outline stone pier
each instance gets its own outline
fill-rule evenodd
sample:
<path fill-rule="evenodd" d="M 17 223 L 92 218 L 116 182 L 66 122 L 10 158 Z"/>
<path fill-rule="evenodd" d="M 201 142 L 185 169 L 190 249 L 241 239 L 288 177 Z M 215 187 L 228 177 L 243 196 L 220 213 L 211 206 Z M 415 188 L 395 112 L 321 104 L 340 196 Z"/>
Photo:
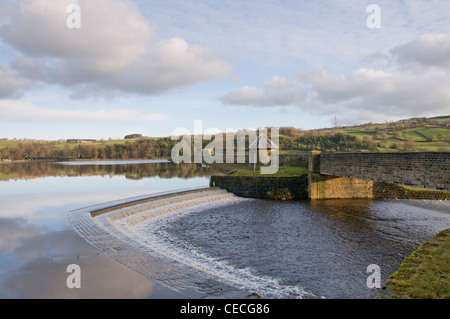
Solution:
<path fill-rule="evenodd" d="M 309 156 L 308 189 L 308 197 L 311 199 L 325 199 L 348 198 L 374 198 L 374 181 L 347 177 L 343 177 L 324 175 L 321 174 L 321 164 L 320 151 L 312 151 Z"/>

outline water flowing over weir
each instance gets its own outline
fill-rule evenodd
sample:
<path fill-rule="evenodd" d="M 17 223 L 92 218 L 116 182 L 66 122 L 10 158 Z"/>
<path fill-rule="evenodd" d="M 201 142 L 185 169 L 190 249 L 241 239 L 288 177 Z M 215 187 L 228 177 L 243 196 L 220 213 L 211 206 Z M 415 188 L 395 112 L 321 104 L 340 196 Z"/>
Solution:
<path fill-rule="evenodd" d="M 392 200 L 374 200 L 278 201 L 240 198 L 219 188 L 202 188 L 146 195 L 98 205 L 69 212 L 68 217 L 75 230 L 100 251 L 145 276 L 189 298 L 243 298 L 253 293 L 269 298 L 374 298 L 378 292 L 367 286 L 367 266 L 373 264 L 380 265 L 382 283 L 398 269 L 403 260 L 426 241 L 442 230 L 450 227 L 450 201 Z"/>
<path fill-rule="evenodd" d="M 68 218 L 77 232 L 91 244 L 111 257 L 159 283 L 176 291 L 192 288 L 196 290 L 208 290 L 207 295 L 211 295 L 210 291 L 222 290 L 221 285 L 233 286 L 234 292 L 229 293 L 228 297 L 242 297 L 254 291 L 263 297 L 276 298 L 312 298 L 317 297 L 298 286 L 284 285 L 276 278 L 257 275 L 249 268 L 237 268 L 222 260 L 205 255 L 188 242 L 178 240 L 163 229 L 170 222 L 194 212 L 223 207 L 230 204 L 249 201 L 217 188 L 201 188 L 196 189 L 136 198 L 90 207 L 70 212 Z"/>

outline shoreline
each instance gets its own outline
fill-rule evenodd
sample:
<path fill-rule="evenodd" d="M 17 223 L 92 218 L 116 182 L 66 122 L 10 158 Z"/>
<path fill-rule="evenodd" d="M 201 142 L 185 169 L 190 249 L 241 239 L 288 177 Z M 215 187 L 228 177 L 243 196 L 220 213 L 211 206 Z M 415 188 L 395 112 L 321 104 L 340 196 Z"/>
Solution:
<path fill-rule="evenodd" d="M 165 159 L 136 159 L 128 160 L 124 159 L 118 160 L 108 159 L 110 160 L 90 160 L 58 161 L 54 162 L 55 164 L 66 165 L 75 165 L 73 166 L 80 165 L 117 165 L 138 164 L 162 163 L 173 163 L 169 160 Z"/>
<path fill-rule="evenodd" d="M 50 158 L 48 159 L 30 159 L 16 160 L 0 159 L 0 164 L 3 163 L 15 163 L 38 162 L 85 162 L 94 161 L 98 162 L 99 161 L 103 162 L 114 161 L 141 161 L 145 160 L 166 161 L 171 162 L 171 159 L 165 158 L 134 158 L 124 159 L 120 158 L 114 159 L 104 159 L 98 158 L 86 159 L 82 159 L 60 158 Z"/>

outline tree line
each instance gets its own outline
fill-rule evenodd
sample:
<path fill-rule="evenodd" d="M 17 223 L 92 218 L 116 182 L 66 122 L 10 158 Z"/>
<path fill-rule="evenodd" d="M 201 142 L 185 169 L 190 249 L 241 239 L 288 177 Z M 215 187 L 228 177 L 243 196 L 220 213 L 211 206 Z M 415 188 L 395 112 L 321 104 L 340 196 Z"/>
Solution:
<path fill-rule="evenodd" d="M 62 146 L 53 142 L 37 143 L 18 143 L 17 146 L 0 149 L 0 159 L 19 160 L 51 159 L 58 160 L 65 159 L 69 160 L 80 159 L 134 159 L 171 158 L 171 151 L 173 147 L 179 141 L 173 140 L 169 137 L 161 137 L 163 138 L 144 139 L 140 139 L 133 141 L 127 141 L 120 143 L 105 143 L 83 144 L 75 145 L 67 143 Z M 299 150 L 306 151 L 311 150 L 334 151 L 344 152 L 347 151 L 355 151 L 363 149 L 376 150 L 376 146 L 366 141 L 362 141 L 355 137 L 340 133 L 325 135 L 305 134 L 301 136 L 281 134 L 279 140 L 280 150 Z M 203 147 L 207 145 L 210 141 L 203 141 Z"/>
<path fill-rule="evenodd" d="M 131 142 L 108 144 L 110 143 L 100 144 L 85 144 L 73 145 L 66 143 L 62 147 L 53 142 L 23 143 L 18 143 L 16 146 L 0 149 L 0 159 L 19 160 L 50 159 L 69 159 L 131 159 L 170 158 L 171 150 L 176 141 L 173 141 L 169 138 L 159 138 L 157 139 L 142 139 Z"/>
<path fill-rule="evenodd" d="M 360 141 L 357 137 L 341 133 L 334 134 L 320 135 L 309 134 L 296 137 L 280 136 L 280 148 L 288 150 L 300 150 L 305 151 L 314 150 L 343 152 L 356 151 L 364 149 L 367 150 L 376 151 L 376 145 L 367 141 Z"/>

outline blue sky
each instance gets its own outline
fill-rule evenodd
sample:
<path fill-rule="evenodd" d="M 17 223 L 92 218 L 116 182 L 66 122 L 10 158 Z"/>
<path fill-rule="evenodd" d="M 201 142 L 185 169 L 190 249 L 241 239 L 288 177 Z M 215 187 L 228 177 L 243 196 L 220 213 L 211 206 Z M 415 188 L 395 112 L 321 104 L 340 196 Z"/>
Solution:
<path fill-rule="evenodd" d="M 249 128 L 291 126 L 303 129 L 331 127 L 336 116 L 339 125 L 389 121 L 417 116 L 450 115 L 450 2 L 445 0 L 375 1 L 344 0 L 324 1 L 217 1 L 69 0 L 1 0 L 0 8 L 0 138 L 66 139 L 71 138 L 123 138 L 125 134 L 140 133 L 146 136 L 169 136 L 176 128 L 183 127 L 193 131 L 194 120 L 203 120 L 203 128 Z M 80 5 L 80 28 L 68 28 L 66 21 L 72 13 L 65 11 L 70 4 Z M 380 9 L 380 28 L 369 28 L 367 7 L 374 2 Z"/>

